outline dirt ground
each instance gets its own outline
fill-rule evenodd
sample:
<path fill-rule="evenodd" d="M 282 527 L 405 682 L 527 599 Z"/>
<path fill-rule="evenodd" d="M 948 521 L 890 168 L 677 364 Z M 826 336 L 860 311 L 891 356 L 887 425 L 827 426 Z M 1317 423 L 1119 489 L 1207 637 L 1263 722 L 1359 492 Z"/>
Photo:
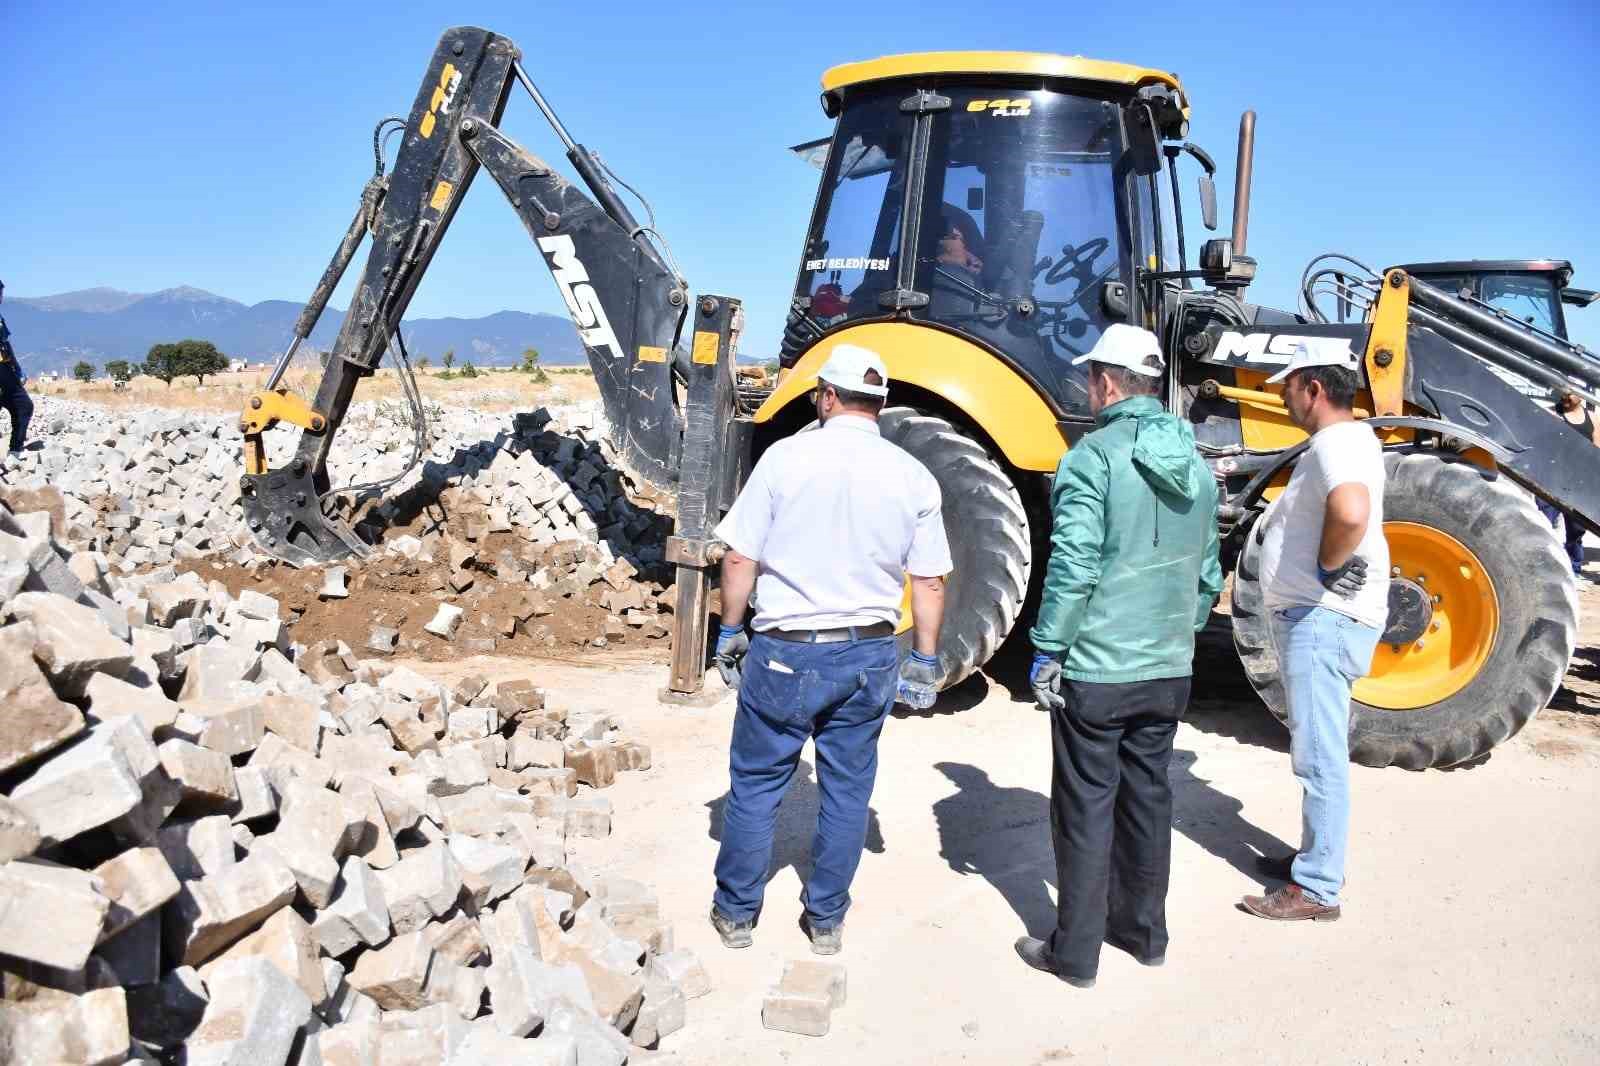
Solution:
<path fill-rule="evenodd" d="M 1151 971 L 1107 947 L 1096 988 L 1080 992 L 1025 968 L 1012 953 L 1016 936 L 1046 933 L 1053 920 L 1054 871 L 1049 838 L 1047 721 L 1022 696 L 1023 663 L 1011 657 L 944 698 L 930 715 L 897 715 L 884 732 L 869 838 L 839 959 L 849 970 L 849 999 L 821 1040 L 765 1030 L 760 1000 L 787 960 L 809 957 L 796 902 L 815 824 L 818 791 L 809 750 L 780 816 L 771 885 L 753 949 L 725 951 L 707 923 L 733 699 L 695 710 L 657 702 L 665 671 L 650 652 L 623 649 L 586 663 L 493 658 L 415 665 L 437 676 L 533 677 L 572 709 L 608 709 L 654 749 L 653 769 L 624 775 L 610 792 L 617 811 L 610 840 L 577 842 L 582 861 L 653 883 L 678 940 L 703 958 L 715 990 L 689 1004 L 688 1027 L 639 1061 L 666 1063 L 904 1064 L 983 1063 L 1592 1063 L 1600 1060 L 1600 926 L 1590 897 L 1600 866 L 1600 586 L 1586 581 L 1583 643 L 1557 701 L 1518 736 L 1469 769 L 1420 773 L 1354 767 L 1353 835 L 1343 921 L 1328 924 L 1260 922 L 1236 909 L 1239 896 L 1259 889 L 1252 856 L 1290 851 L 1298 836 L 1298 791 L 1289 772 L 1285 734 L 1254 698 L 1214 632 L 1201 658 L 1196 701 L 1178 734 L 1172 773 L 1177 802 L 1167 966 Z"/>

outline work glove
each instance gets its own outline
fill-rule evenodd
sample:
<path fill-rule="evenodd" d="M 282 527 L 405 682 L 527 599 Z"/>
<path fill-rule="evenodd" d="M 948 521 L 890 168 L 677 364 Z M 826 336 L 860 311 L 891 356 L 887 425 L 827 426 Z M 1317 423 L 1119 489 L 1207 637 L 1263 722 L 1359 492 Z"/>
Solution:
<path fill-rule="evenodd" d="M 750 645 L 749 637 L 742 625 L 734 626 L 720 624 L 714 659 L 716 665 L 727 687 L 731 690 L 738 691 L 742 678 L 742 664 Z"/>
<path fill-rule="evenodd" d="M 1365 584 L 1368 565 L 1364 559 L 1353 554 L 1347 562 L 1336 568 L 1330 570 L 1322 567 L 1319 560 L 1318 567 L 1319 580 L 1324 587 L 1341 597 L 1347 599 L 1353 598 Z"/>
<path fill-rule="evenodd" d="M 902 665 L 896 687 L 896 701 L 918 710 L 924 710 L 933 706 L 937 696 L 939 676 L 938 656 L 926 656 L 913 649 Z"/>
<path fill-rule="evenodd" d="M 1037 703 L 1042 710 L 1049 711 L 1063 710 L 1065 705 L 1064 698 L 1060 695 L 1061 664 L 1057 656 L 1050 653 L 1035 651 L 1029 674 L 1029 683 Z"/>

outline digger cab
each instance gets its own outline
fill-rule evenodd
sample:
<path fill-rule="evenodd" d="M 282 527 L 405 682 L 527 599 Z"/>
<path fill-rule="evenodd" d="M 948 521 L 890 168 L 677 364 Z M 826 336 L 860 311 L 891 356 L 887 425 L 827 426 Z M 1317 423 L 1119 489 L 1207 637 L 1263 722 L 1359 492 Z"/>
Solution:
<path fill-rule="evenodd" d="M 1564 339 L 1569 338 L 1564 307 L 1581 308 L 1593 303 L 1600 294 L 1570 286 L 1574 268 L 1568 260 L 1471 260 L 1406 264 L 1401 267 L 1413 276 L 1429 282 L 1464 300 L 1475 300 L 1535 328 Z"/>
<path fill-rule="evenodd" d="M 1134 267 L 1176 270 L 1178 233 L 1160 145 L 1163 138 L 1182 135 L 1188 113 L 1181 86 L 1172 74 L 1125 64 L 1032 53 L 944 52 L 892 57 L 834 67 L 823 76 L 822 109 L 836 121 L 804 247 L 780 363 L 791 368 L 816 342 L 844 328 L 889 322 L 927 327 L 973 346 L 1017 373 L 1057 420 L 1088 420 L 1084 368 L 1071 365 L 1113 320 L 1149 324 L 1133 281 Z M 887 351 L 890 368 L 917 355 Z M 905 345 L 925 344 L 927 334 L 902 333 Z"/>

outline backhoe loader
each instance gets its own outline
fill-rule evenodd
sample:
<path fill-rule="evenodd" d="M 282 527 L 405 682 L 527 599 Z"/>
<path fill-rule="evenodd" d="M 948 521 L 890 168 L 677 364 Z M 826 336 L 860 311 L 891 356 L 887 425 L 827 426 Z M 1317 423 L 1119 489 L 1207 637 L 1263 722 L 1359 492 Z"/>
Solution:
<path fill-rule="evenodd" d="M 1360 408 L 1387 448 L 1386 530 L 1393 560 L 1389 619 L 1371 674 L 1355 687 L 1351 757 L 1368 765 L 1445 766 L 1476 758 L 1517 731 L 1556 691 L 1577 638 L 1575 581 L 1534 497 L 1600 523 L 1600 468 L 1590 447 L 1488 368 L 1594 399 L 1600 366 L 1562 336 L 1417 269 L 1370 271 L 1342 256 L 1311 264 L 1299 313 L 1267 309 L 1244 299 L 1257 267 L 1246 251 L 1255 115 L 1242 119 L 1231 239 L 1209 239 L 1189 265 L 1178 171 L 1185 158 L 1199 166 L 1199 205 L 1206 228 L 1217 228 L 1212 157 L 1187 139 L 1190 104 L 1175 75 L 1127 64 L 1025 52 L 935 52 L 844 64 L 822 75 L 822 111 L 833 120 L 773 387 L 752 386 L 733 373 L 741 309 L 730 296 L 690 296 L 657 234 L 636 221 L 596 156 L 572 138 L 523 70 L 514 44 L 486 30 L 459 26 L 442 36 L 408 118 L 392 175 L 376 175 L 281 364 L 308 332 L 366 231 L 374 247 L 314 400 L 302 403 L 272 380 L 245 408 L 244 510 L 259 544 L 301 564 L 363 551 L 327 482 L 324 460 L 357 383 L 387 352 L 408 300 L 479 166 L 489 171 L 544 256 L 587 350 L 623 464 L 677 497 L 677 535 L 667 544 L 679 595 L 670 690 L 698 691 L 706 662 L 706 592 L 719 551 L 710 531 L 761 450 L 810 421 L 805 395 L 833 347 L 850 341 L 879 351 L 893 379 L 881 431 L 926 464 L 940 482 L 954 558 L 940 658 L 946 688 L 978 670 L 1017 626 L 1048 549 L 1048 486 L 1062 454 L 1091 427 L 1083 370 L 1070 365 L 1115 320 L 1153 328 L 1171 353 L 1163 401 L 1189 422 L 1223 492 L 1218 515 L 1233 576 L 1236 647 L 1261 698 L 1281 718 L 1285 700 L 1264 631 L 1252 525 L 1285 480 L 1304 443 L 1267 379 L 1305 338 L 1344 339 L 1363 361 Z M 515 82 L 528 91 L 559 138 L 588 196 L 496 128 Z M 261 435 L 281 419 L 304 431 L 294 458 L 269 470 Z"/>

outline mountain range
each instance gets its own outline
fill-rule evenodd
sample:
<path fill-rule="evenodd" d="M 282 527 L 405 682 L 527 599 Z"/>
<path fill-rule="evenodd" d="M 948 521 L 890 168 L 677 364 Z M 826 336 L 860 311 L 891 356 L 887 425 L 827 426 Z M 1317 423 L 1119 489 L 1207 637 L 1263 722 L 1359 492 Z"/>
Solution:
<path fill-rule="evenodd" d="M 10 328 L 13 344 L 26 372 L 68 371 L 81 359 L 102 367 L 107 360 L 143 361 L 152 345 L 186 339 L 208 340 L 231 358 L 258 362 L 275 360 L 287 346 L 303 303 L 271 300 L 249 305 L 185 285 L 144 295 L 108 288 L 93 288 L 49 296 L 7 298 L 0 309 Z M 455 351 L 456 363 L 503 366 L 519 363 L 524 348 L 535 347 L 545 365 L 569 365 L 587 362 L 574 325 L 565 316 L 507 311 L 476 318 L 420 318 L 403 320 L 402 335 L 413 361 L 425 355 L 437 367 L 445 350 Z M 307 343 L 323 351 L 333 346 L 345 312 L 329 305 Z"/>

